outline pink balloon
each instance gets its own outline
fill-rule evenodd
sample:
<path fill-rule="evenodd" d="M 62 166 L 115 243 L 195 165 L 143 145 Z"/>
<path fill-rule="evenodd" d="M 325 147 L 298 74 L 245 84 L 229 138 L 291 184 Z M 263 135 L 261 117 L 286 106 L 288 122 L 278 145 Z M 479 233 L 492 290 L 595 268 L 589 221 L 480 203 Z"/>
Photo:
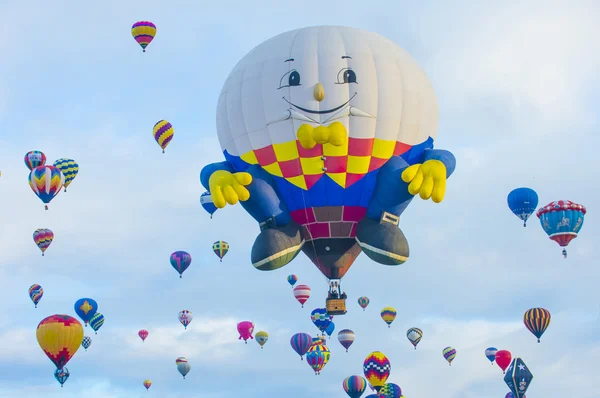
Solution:
<path fill-rule="evenodd" d="M 239 339 L 244 339 L 244 340 L 246 344 L 248 339 L 253 339 L 252 332 L 253 334 L 254 328 L 254 323 L 250 321 L 243 321 L 237 324 L 237 329 L 239 333 L 240 334 Z"/>

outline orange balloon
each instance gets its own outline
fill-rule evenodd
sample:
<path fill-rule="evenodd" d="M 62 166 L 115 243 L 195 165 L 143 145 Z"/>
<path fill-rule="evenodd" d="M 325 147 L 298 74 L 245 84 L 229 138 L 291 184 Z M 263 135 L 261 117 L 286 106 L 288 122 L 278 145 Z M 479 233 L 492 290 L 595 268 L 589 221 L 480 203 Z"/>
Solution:
<path fill-rule="evenodd" d="M 83 328 L 80 322 L 72 316 L 55 314 L 45 318 L 37 325 L 36 335 L 39 345 L 48 357 L 55 365 L 58 369 L 62 369 L 69 361 L 80 347 L 84 336 Z"/>

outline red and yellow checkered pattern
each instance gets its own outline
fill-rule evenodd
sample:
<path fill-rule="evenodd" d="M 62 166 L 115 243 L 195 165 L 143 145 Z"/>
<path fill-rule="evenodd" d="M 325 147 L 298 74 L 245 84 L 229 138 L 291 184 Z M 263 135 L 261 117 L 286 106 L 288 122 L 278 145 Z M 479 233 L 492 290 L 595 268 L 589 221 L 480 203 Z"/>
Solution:
<path fill-rule="evenodd" d="M 284 178 L 294 185 L 306 190 L 310 189 L 323 175 L 327 175 L 343 188 L 349 187 L 369 172 L 378 169 L 389 159 L 393 156 L 399 156 L 409 150 L 411 146 L 400 142 L 377 139 L 348 138 L 342 146 L 335 146 L 329 143 L 317 145 L 311 149 L 306 149 L 301 146 L 298 140 L 280 144 L 275 144 L 243 154 L 240 158 L 250 164 L 258 164 L 272 175 Z"/>

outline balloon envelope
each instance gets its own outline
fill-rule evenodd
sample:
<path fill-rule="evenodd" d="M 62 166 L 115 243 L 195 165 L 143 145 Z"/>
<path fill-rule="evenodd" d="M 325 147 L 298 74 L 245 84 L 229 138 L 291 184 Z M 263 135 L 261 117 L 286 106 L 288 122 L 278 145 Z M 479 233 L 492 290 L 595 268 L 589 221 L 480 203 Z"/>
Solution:
<path fill-rule="evenodd" d="M 61 158 L 55 161 L 53 165 L 61 171 L 64 176 L 64 190 L 66 193 L 67 188 L 77 175 L 79 170 L 79 165 L 72 159 Z"/>
<path fill-rule="evenodd" d="M 74 309 L 79 318 L 83 320 L 85 325 L 87 325 L 96 313 L 98 308 L 98 305 L 96 301 L 90 298 L 82 298 L 77 300 L 74 305 Z"/>
<path fill-rule="evenodd" d="M 57 314 L 44 318 L 38 325 L 36 331 L 37 341 L 44 352 L 55 365 L 57 369 L 62 369 L 77 351 L 81 345 L 84 336 L 82 324 L 71 316 L 65 315 Z"/>
<path fill-rule="evenodd" d="M 365 377 L 375 390 L 379 392 L 384 385 L 388 378 L 391 370 L 391 365 L 387 357 L 383 353 L 376 351 L 368 355 L 365 359 L 363 365 L 363 369 Z"/>
<path fill-rule="evenodd" d="M 297 333 L 292 336 L 290 340 L 290 344 L 293 350 L 300 355 L 301 359 L 302 359 L 303 354 L 304 356 L 312 344 L 312 338 L 309 334 L 305 333 Z"/>
<path fill-rule="evenodd" d="M 183 273 L 190 265 L 192 261 L 191 255 L 184 251 L 177 251 L 172 253 L 170 257 L 170 262 L 172 266 L 179 274 L 181 279 Z"/>
<path fill-rule="evenodd" d="M 142 48 L 144 53 L 146 48 L 153 40 L 156 34 L 157 29 L 155 24 L 151 22 L 147 21 L 140 21 L 133 24 L 131 30 L 132 36 L 136 41 Z"/>
<path fill-rule="evenodd" d="M 367 387 L 367 382 L 362 376 L 358 376 L 354 375 L 355 376 L 350 376 L 343 380 L 342 385 L 344 390 L 350 398 L 359 398 L 364 392 Z"/>
<path fill-rule="evenodd" d="M 510 364 L 511 362 L 512 356 L 509 350 L 500 350 L 496 352 L 495 360 L 498 365 L 503 371 L 504 372 Z"/>
<path fill-rule="evenodd" d="M 29 296 L 35 307 L 37 308 L 37 305 L 43 296 L 44 291 L 42 287 L 38 284 L 35 284 L 31 285 L 28 292 L 29 292 Z"/>
<path fill-rule="evenodd" d="M 24 160 L 25 164 L 29 170 L 31 170 L 37 167 L 44 166 L 46 162 L 46 157 L 44 153 L 38 150 L 33 150 L 25 153 Z"/>
<path fill-rule="evenodd" d="M 513 213 L 514 214 L 523 221 L 523 225 L 526 226 L 526 222 L 536 209 L 538 204 L 538 194 L 532 189 L 522 187 L 524 188 L 517 188 L 510 192 L 507 198 L 508 206 Z"/>
<path fill-rule="evenodd" d="M 485 350 L 485 355 L 492 364 L 495 360 L 497 351 L 499 351 L 494 347 L 490 347 Z"/>
<path fill-rule="evenodd" d="M 239 335 L 239 339 L 243 339 L 246 343 L 248 339 L 253 339 L 253 338 L 252 334 L 254 330 L 254 326 L 253 322 L 249 321 L 243 321 L 237 324 L 237 328 Z"/>
<path fill-rule="evenodd" d="M 551 315 L 549 311 L 543 308 L 532 308 L 525 312 L 523 319 L 524 323 L 527 328 L 537 339 L 538 343 L 540 342 L 540 339 L 550 324 L 551 320 Z"/>

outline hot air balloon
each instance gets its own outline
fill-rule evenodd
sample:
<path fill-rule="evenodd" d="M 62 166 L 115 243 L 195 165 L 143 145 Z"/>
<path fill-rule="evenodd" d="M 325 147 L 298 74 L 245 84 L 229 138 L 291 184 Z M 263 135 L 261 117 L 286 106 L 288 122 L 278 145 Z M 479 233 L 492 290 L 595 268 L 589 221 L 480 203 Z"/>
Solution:
<path fill-rule="evenodd" d="M 186 329 L 193 319 L 193 313 L 188 310 L 183 310 L 179 312 L 178 317 L 178 318 L 180 322 L 184 327 Z"/>
<path fill-rule="evenodd" d="M 98 305 L 96 301 L 90 298 L 82 298 L 77 300 L 74 305 L 74 309 L 77 315 L 83 320 L 86 327 L 96 313 L 98 308 Z"/>
<path fill-rule="evenodd" d="M 96 313 L 92 318 L 89 323 L 90 323 L 90 327 L 95 331 L 95 335 L 97 332 L 101 327 L 104 323 L 105 318 L 103 314 L 96 312 Z"/>
<path fill-rule="evenodd" d="M 151 43 L 154 38 L 156 34 L 157 29 L 155 25 L 151 22 L 147 21 L 140 21 L 133 24 L 131 30 L 132 36 L 136 41 L 142 48 L 144 53 L 146 51 L 146 47 Z"/>
<path fill-rule="evenodd" d="M 293 350 L 300 355 L 301 361 L 312 344 L 312 338 L 309 334 L 305 333 L 297 333 L 292 336 L 290 340 L 290 344 Z"/>
<path fill-rule="evenodd" d="M 346 329 L 342 329 L 338 334 L 338 340 L 342 346 L 346 349 L 346 352 L 348 352 L 349 347 L 352 345 L 355 339 L 355 334 L 352 330 Z"/>
<path fill-rule="evenodd" d="M 324 333 L 329 325 L 333 321 L 333 316 L 328 314 L 326 309 L 322 308 L 315 308 L 311 313 L 311 319 L 313 323 L 320 331 Z"/>
<path fill-rule="evenodd" d="M 532 308 L 525 312 L 523 319 L 524 324 L 530 332 L 536 336 L 538 343 L 540 343 L 540 339 L 549 325 L 551 320 L 551 315 L 549 311 L 545 309 L 541 308 Z"/>
<path fill-rule="evenodd" d="M 85 336 L 82 341 L 82 346 L 87 352 L 87 349 L 91 346 L 92 340 L 89 336 Z"/>
<path fill-rule="evenodd" d="M 56 369 L 54 372 L 55 379 L 60 383 L 61 387 L 63 387 L 63 385 L 68 379 L 70 375 L 69 371 L 66 367 L 61 369 Z"/>
<path fill-rule="evenodd" d="M 570 241 L 576 238 L 583 225 L 586 208 L 583 206 L 567 200 L 560 200 L 551 203 L 539 209 L 536 214 L 540 220 L 542 227 L 550 239 L 558 243 L 563 249 L 562 253 L 565 259 L 567 256 L 566 247 L 569 245 Z"/>
<path fill-rule="evenodd" d="M 310 347 L 306 354 L 307 358 L 307 362 L 315 372 L 316 375 L 319 375 L 324 366 L 328 363 L 331 353 L 327 346 L 321 342 L 318 342 Z"/>
<path fill-rule="evenodd" d="M 398 265 L 407 261 L 409 254 L 408 242 L 398 226 L 401 215 L 415 195 L 440 203 L 444 198 L 446 181 L 455 169 L 455 157 L 449 152 L 433 148 L 437 128 L 438 108 L 435 93 L 426 75 L 410 55 L 391 41 L 373 33 L 354 28 L 335 26 L 304 27 L 281 34 L 259 45 L 239 62 L 224 84 L 217 106 L 217 132 L 225 161 L 204 166 L 200 176 L 201 184 L 211 192 L 215 206 L 221 208 L 241 202 L 242 206 L 259 223 L 261 231 L 251 249 L 251 262 L 258 270 L 269 271 L 284 267 L 302 250 L 329 280 L 340 281 L 361 252 L 377 262 L 387 265 Z M 253 78 L 252 85 L 239 77 L 251 74 Z M 334 315 L 345 313 L 338 301 L 338 313 L 330 311 Z"/>
<path fill-rule="evenodd" d="M 152 383 L 150 379 L 149 381 L 148 379 L 143 381 L 143 385 L 147 390 L 151 387 Z"/>
<path fill-rule="evenodd" d="M 176 365 L 178 370 L 183 377 L 184 380 L 186 378 L 185 377 L 189 372 L 191 370 L 191 366 L 189 365 L 188 360 L 184 357 L 178 357 L 176 360 Z"/>
<path fill-rule="evenodd" d="M 46 157 L 44 153 L 38 150 L 33 150 L 26 153 L 24 157 L 24 162 L 27 167 L 30 171 L 38 167 L 45 165 L 46 161 Z"/>
<path fill-rule="evenodd" d="M 298 277 L 296 275 L 292 274 L 289 274 L 287 278 L 288 283 L 293 287 L 296 283 L 298 281 Z"/>
<path fill-rule="evenodd" d="M 294 296 L 301 305 L 303 309 L 303 307 L 304 303 L 309 299 L 311 292 L 311 290 L 309 286 L 302 284 L 295 287 L 294 286 L 293 292 Z"/>
<path fill-rule="evenodd" d="M 213 244 L 213 252 L 219 257 L 221 262 L 223 258 L 227 253 L 229 249 L 229 245 L 227 242 L 223 241 L 218 241 Z"/>
<path fill-rule="evenodd" d="M 443 349 L 443 356 L 448 362 L 450 366 L 452 362 L 455 359 L 456 355 L 456 351 L 454 348 L 450 347 L 447 347 Z"/>
<path fill-rule="evenodd" d="M 335 324 L 332 322 L 330 322 L 325 331 L 329 337 L 331 336 L 335 329 Z"/>
<path fill-rule="evenodd" d="M 514 214 L 523 221 L 523 226 L 526 227 L 526 222 L 531 215 L 535 212 L 538 204 L 538 195 L 533 189 L 521 187 L 523 188 L 517 188 L 510 192 L 507 198 L 508 206 L 513 213 Z"/>
<path fill-rule="evenodd" d="M 34 304 L 35 308 L 37 308 L 37 305 L 43 296 L 43 289 L 40 285 L 36 284 L 34 284 L 30 286 L 29 291 L 29 296 L 31 300 Z"/>
<path fill-rule="evenodd" d="M 263 348 L 263 347 L 268 340 L 268 333 L 264 331 L 260 331 L 256 333 L 255 338 L 255 339 L 257 342 L 261 347 L 262 350 Z"/>
<path fill-rule="evenodd" d="M 62 369 L 77 351 L 82 343 L 83 337 L 83 328 L 80 322 L 68 315 L 57 314 L 46 317 L 38 324 L 36 332 L 37 341 L 44 352 L 55 365 L 57 369 Z"/>
<path fill-rule="evenodd" d="M 386 307 L 381 310 L 380 316 L 381 314 L 381 317 L 388 326 L 388 328 L 389 328 L 396 317 L 397 313 L 394 307 Z"/>
<path fill-rule="evenodd" d="M 377 392 L 379 392 L 387 380 L 391 371 L 391 365 L 387 357 L 383 353 L 376 351 L 369 354 L 364 360 L 363 367 L 364 374 L 367 380 Z"/>
<path fill-rule="evenodd" d="M 211 197 L 210 192 L 206 191 L 200 197 L 200 202 L 205 211 L 209 213 L 211 218 L 212 220 L 212 216 L 218 209 L 214 204 Z"/>
<path fill-rule="evenodd" d="M 367 386 L 367 382 L 363 377 L 354 375 L 346 378 L 342 381 L 342 386 L 344 390 L 350 398 L 360 398 L 364 392 Z"/>
<path fill-rule="evenodd" d="M 495 360 L 498 365 L 503 371 L 503 373 L 506 373 L 506 368 L 510 365 L 512 357 L 510 351 L 506 350 L 500 350 L 496 352 Z"/>
<path fill-rule="evenodd" d="M 153 135 L 155 140 L 162 149 L 163 155 L 165 152 L 165 150 L 171 141 L 174 135 L 174 130 L 172 124 L 165 120 L 160 120 L 154 125 L 153 130 Z"/>
<path fill-rule="evenodd" d="M 411 342 L 415 349 L 416 351 L 417 346 L 421 340 L 423 336 L 423 333 L 421 329 L 417 328 L 409 328 L 407 332 L 407 337 L 410 342 Z"/>
<path fill-rule="evenodd" d="M 250 321 L 242 321 L 237 324 L 237 329 L 240 336 L 239 337 L 240 341 L 242 338 L 247 345 L 247 339 L 253 339 L 252 332 L 253 334 L 254 328 L 254 323 Z"/>
<path fill-rule="evenodd" d="M 33 234 L 33 238 L 34 242 L 42 252 L 43 257 L 45 252 L 52 242 L 54 237 L 53 232 L 49 229 L 41 228 L 36 230 L 35 230 Z"/>
<path fill-rule="evenodd" d="M 143 329 L 138 332 L 138 335 L 142 340 L 144 342 L 146 338 L 147 338 L 149 334 L 147 330 Z"/>
<path fill-rule="evenodd" d="M 64 183 L 64 192 L 67 192 L 67 188 L 77 175 L 79 170 L 79 165 L 75 161 L 71 159 L 62 158 L 55 161 L 53 165 L 61 171 L 65 178 Z"/>
<path fill-rule="evenodd" d="M 29 177 L 29 183 L 32 190 L 40 199 L 45 204 L 45 209 L 48 210 L 48 204 L 60 191 L 64 184 L 64 180 L 65 178 L 61 171 L 55 166 L 40 166 L 31 170 Z"/>
<path fill-rule="evenodd" d="M 396 384 L 392 383 L 386 383 L 381 389 L 379 392 L 380 397 L 383 398 L 400 398 L 402 395 L 402 391 L 400 387 Z"/>
<path fill-rule="evenodd" d="M 492 364 L 493 365 L 495 360 L 497 351 L 498 351 L 497 348 L 493 347 L 490 347 L 485 350 L 485 355 L 487 358 Z"/>
<path fill-rule="evenodd" d="M 358 302 L 359 306 L 363 309 L 363 312 L 369 304 L 370 301 L 368 297 L 364 296 L 358 298 Z"/>
<path fill-rule="evenodd" d="M 525 394 L 534 376 L 532 374 L 522 359 L 517 357 L 512 362 L 510 366 L 507 370 L 504 379 L 505 382 L 513 394 L 515 398 L 525 398 Z"/>
<path fill-rule="evenodd" d="M 170 262 L 172 266 L 179 274 L 181 279 L 183 273 L 190 265 L 192 261 L 191 255 L 184 251 L 177 251 L 172 253 L 170 257 Z"/>

